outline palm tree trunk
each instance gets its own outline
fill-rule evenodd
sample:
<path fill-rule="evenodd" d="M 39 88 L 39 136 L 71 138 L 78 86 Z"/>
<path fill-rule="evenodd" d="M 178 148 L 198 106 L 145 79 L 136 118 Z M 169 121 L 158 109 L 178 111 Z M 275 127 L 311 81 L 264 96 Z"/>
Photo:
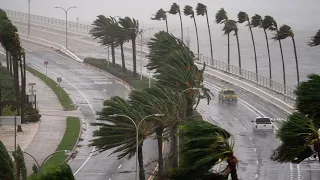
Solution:
<path fill-rule="evenodd" d="M 254 51 L 255 63 L 256 73 L 258 76 L 258 68 L 257 59 L 256 50 L 254 38 L 250 22 L 251 21 L 247 20 L 249 27 L 249 29 L 250 31 L 253 44 Z"/>
<path fill-rule="evenodd" d="M 113 67 L 115 67 L 115 63 L 116 65 L 115 60 L 115 50 L 114 43 L 111 43 L 111 49 L 112 59 L 112 63 Z"/>
<path fill-rule="evenodd" d="M 198 58 L 200 61 L 199 56 L 200 56 L 199 43 L 198 33 L 196 21 L 194 16 L 193 18 L 195 26 L 197 41 L 197 48 L 198 52 L 197 50 L 198 54 Z"/>
<path fill-rule="evenodd" d="M 267 49 L 268 53 L 269 65 L 269 77 L 271 81 L 272 79 L 272 70 L 271 61 L 270 52 L 268 40 L 268 37 L 265 29 L 264 28 L 265 39 L 266 37 Z M 270 81 L 270 85 L 271 87 L 271 83 Z"/>
<path fill-rule="evenodd" d="M 125 61 L 124 52 L 123 47 L 123 43 L 120 43 L 121 53 L 122 67 L 122 71 L 125 72 L 126 72 Z"/>
<path fill-rule="evenodd" d="M 228 33 L 227 37 L 228 35 L 227 39 L 228 37 L 228 62 L 227 66 L 229 67 L 227 67 L 228 71 L 227 69 L 228 73 L 230 70 L 230 33 Z"/>
<path fill-rule="evenodd" d="M 166 29 L 168 34 L 168 26 L 167 17 L 165 20 L 166 24 Z"/>
<path fill-rule="evenodd" d="M 242 65 L 241 58 L 240 47 L 238 35 L 238 33 L 236 33 L 237 44 L 238 52 L 239 63 L 240 73 L 241 76 L 242 72 L 241 74 Z"/>
<path fill-rule="evenodd" d="M 163 132 L 163 128 L 161 127 L 157 127 L 156 130 L 157 139 L 158 147 L 158 178 L 161 179 L 163 178 L 163 164 L 164 166 L 163 159 L 163 150 L 162 152 L 163 146 L 163 136 L 162 138 Z"/>
<path fill-rule="evenodd" d="M 10 50 L 9 53 L 9 71 L 11 76 L 13 76 L 13 61 Z"/>
<path fill-rule="evenodd" d="M 8 72 L 9 70 L 9 52 L 10 51 L 6 50 L 6 65 Z"/>
<path fill-rule="evenodd" d="M 183 43 L 183 36 L 184 38 L 183 33 L 183 25 L 182 21 L 181 12 L 179 11 L 180 22 L 181 28 L 181 39 Z"/>
<path fill-rule="evenodd" d="M 24 113 L 25 111 L 25 88 L 24 79 L 25 77 L 22 63 L 22 59 L 21 55 L 19 56 L 20 62 L 20 68 L 21 84 L 21 123 L 25 123 Z"/>
<path fill-rule="evenodd" d="M 20 115 L 20 110 L 21 100 L 20 93 L 19 82 L 19 78 L 18 57 L 15 55 L 12 59 L 13 71 L 14 77 L 13 75 L 14 79 L 14 84 L 16 96 L 16 106 L 18 114 L 16 115 Z M 22 132 L 22 130 L 21 125 L 18 125 L 17 133 L 18 132 Z"/>
<path fill-rule="evenodd" d="M 143 143 L 141 143 L 138 147 L 138 154 L 139 170 L 139 180 L 145 180 L 144 168 L 143 157 L 143 150 L 142 152 Z"/>
<path fill-rule="evenodd" d="M 297 56 L 296 47 L 294 36 L 292 36 L 292 38 L 294 49 L 295 58 L 296 64 L 297 79 L 297 81 L 298 87 L 300 82 L 299 77 L 299 71 L 298 60 Z"/>
<path fill-rule="evenodd" d="M 191 117 L 193 117 L 193 100 L 191 98 L 185 97 L 187 98 L 186 101 L 187 99 L 187 104 L 186 115 L 188 120 L 191 120 Z"/>
<path fill-rule="evenodd" d="M 178 145 L 179 147 L 178 142 L 178 137 L 177 132 L 178 134 L 178 125 L 177 122 L 174 126 L 173 124 L 172 130 L 170 134 L 171 138 L 171 145 L 170 149 L 172 150 L 170 150 L 171 156 L 170 154 L 171 162 L 171 167 L 174 168 L 178 167 Z"/>
<path fill-rule="evenodd" d="M 286 78 L 285 73 L 286 75 L 285 70 L 285 65 L 284 60 L 282 47 L 281 40 L 278 40 L 279 42 L 280 49 L 282 62 L 283 72 L 283 79 L 285 87 L 286 85 Z M 277 27 L 277 29 L 277 35 L 279 32 Z"/>
<path fill-rule="evenodd" d="M 210 27 L 209 22 L 207 11 L 205 12 L 206 14 L 207 23 L 209 35 L 210 47 L 211 56 L 212 64 L 210 65 L 214 66 L 213 53 L 212 44 L 212 40 Z"/>
<path fill-rule="evenodd" d="M 136 68 L 136 37 L 135 37 L 130 40 L 132 40 L 132 44 L 133 56 L 133 76 L 136 76 L 136 71 L 137 73 Z"/>

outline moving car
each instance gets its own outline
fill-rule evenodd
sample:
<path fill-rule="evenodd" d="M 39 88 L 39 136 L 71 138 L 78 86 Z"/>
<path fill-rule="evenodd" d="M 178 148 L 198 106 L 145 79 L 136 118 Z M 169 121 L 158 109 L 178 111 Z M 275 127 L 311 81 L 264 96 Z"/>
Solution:
<path fill-rule="evenodd" d="M 256 119 L 251 121 L 252 123 L 253 121 L 253 130 L 256 131 L 261 131 L 259 130 L 263 131 L 274 130 L 273 120 L 269 119 L 271 118 L 265 117 L 257 117 Z"/>
<path fill-rule="evenodd" d="M 238 99 L 238 97 L 234 90 L 232 89 L 222 89 L 219 93 L 219 101 L 223 101 L 221 102 L 227 101 L 231 102 L 232 101 L 236 103 L 237 103 Z"/>

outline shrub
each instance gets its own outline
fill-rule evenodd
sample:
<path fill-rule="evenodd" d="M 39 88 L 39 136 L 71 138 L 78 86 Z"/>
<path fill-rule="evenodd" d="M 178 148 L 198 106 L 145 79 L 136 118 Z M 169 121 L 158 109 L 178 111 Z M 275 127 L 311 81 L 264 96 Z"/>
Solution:
<path fill-rule="evenodd" d="M 16 116 L 17 114 L 17 110 L 14 110 L 12 106 L 8 105 L 6 105 L 2 111 L 1 115 L 4 116 Z"/>
<path fill-rule="evenodd" d="M 60 165 L 54 166 L 47 169 L 46 172 L 42 172 L 41 174 L 34 174 L 29 178 L 32 180 L 75 180 L 74 176 L 73 175 L 72 171 L 69 165 L 67 164 L 62 164 Z"/>
<path fill-rule="evenodd" d="M 40 115 L 38 110 L 33 108 L 28 108 L 30 109 L 26 110 L 25 115 L 25 121 L 28 122 L 38 122 L 40 120 L 41 116 L 42 115 Z"/>

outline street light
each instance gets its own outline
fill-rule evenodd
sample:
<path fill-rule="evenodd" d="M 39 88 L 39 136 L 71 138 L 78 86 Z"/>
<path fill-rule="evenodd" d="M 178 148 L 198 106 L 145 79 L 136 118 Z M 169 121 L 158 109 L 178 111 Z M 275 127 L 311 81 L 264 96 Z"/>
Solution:
<path fill-rule="evenodd" d="M 28 0 L 28 38 L 30 34 L 30 21 L 31 17 L 30 12 L 30 6 L 31 0 Z"/>
<path fill-rule="evenodd" d="M 152 114 L 145 117 L 138 123 L 138 126 L 136 123 L 133 119 L 126 115 L 115 114 L 113 115 L 108 115 L 111 117 L 124 117 L 132 121 L 132 122 L 135 126 L 136 132 L 136 178 L 134 179 L 138 180 L 138 151 L 139 141 L 138 137 L 139 129 L 141 123 L 148 118 L 153 116 L 158 117 L 164 116 L 164 114 Z"/>
<path fill-rule="evenodd" d="M 67 10 L 62 7 L 56 7 L 54 8 L 59 8 L 63 10 L 65 12 L 66 16 L 66 49 L 68 49 L 68 45 L 67 32 L 67 15 L 69 10 L 73 8 L 78 8 L 75 6 L 71 6 L 73 7 L 69 7 Z"/>
<path fill-rule="evenodd" d="M 23 153 L 29 155 L 36 163 L 39 170 L 39 172 L 41 172 L 44 165 L 48 158 L 55 154 L 61 152 L 65 152 L 63 153 L 67 154 L 72 152 L 69 150 L 61 150 L 57 151 L 47 156 L 43 162 L 42 161 L 41 167 L 35 157 L 28 153 L 23 151 Z"/>

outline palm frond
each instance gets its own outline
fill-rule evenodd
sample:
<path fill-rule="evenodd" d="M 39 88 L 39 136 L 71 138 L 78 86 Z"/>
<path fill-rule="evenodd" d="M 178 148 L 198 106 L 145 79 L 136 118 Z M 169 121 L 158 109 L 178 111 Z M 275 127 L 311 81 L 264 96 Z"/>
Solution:
<path fill-rule="evenodd" d="M 251 26 L 254 27 L 262 27 L 262 21 L 263 21 L 261 16 L 257 14 L 256 13 L 253 17 L 252 15 L 251 22 Z"/>
<path fill-rule="evenodd" d="M 180 7 L 177 3 L 173 3 L 171 6 L 170 10 L 169 11 L 170 14 L 175 14 L 179 13 L 180 15 Z"/>
<path fill-rule="evenodd" d="M 248 14 L 242 11 L 240 11 L 237 16 L 238 18 L 238 22 L 241 23 L 248 21 L 249 21 L 249 17 Z"/>
<path fill-rule="evenodd" d="M 196 9 L 197 15 L 202 15 L 203 16 L 207 14 L 207 6 L 201 3 L 198 3 Z"/>
<path fill-rule="evenodd" d="M 194 18 L 194 14 L 193 7 L 192 7 L 188 5 L 186 5 L 183 11 L 185 16 L 190 16 L 190 18 Z"/>
<path fill-rule="evenodd" d="M 312 47 L 320 45 L 320 28 L 315 35 L 311 37 L 309 42 L 308 43 L 307 42 L 308 46 Z"/>
<path fill-rule="evenodd" d="M 227 12 L 223 9 L 225 8 L 221 8 L 216 14 L 215 16 L 216 22 L 217 24 L 221 24 L 227 21 L 228 19 Z"/>

